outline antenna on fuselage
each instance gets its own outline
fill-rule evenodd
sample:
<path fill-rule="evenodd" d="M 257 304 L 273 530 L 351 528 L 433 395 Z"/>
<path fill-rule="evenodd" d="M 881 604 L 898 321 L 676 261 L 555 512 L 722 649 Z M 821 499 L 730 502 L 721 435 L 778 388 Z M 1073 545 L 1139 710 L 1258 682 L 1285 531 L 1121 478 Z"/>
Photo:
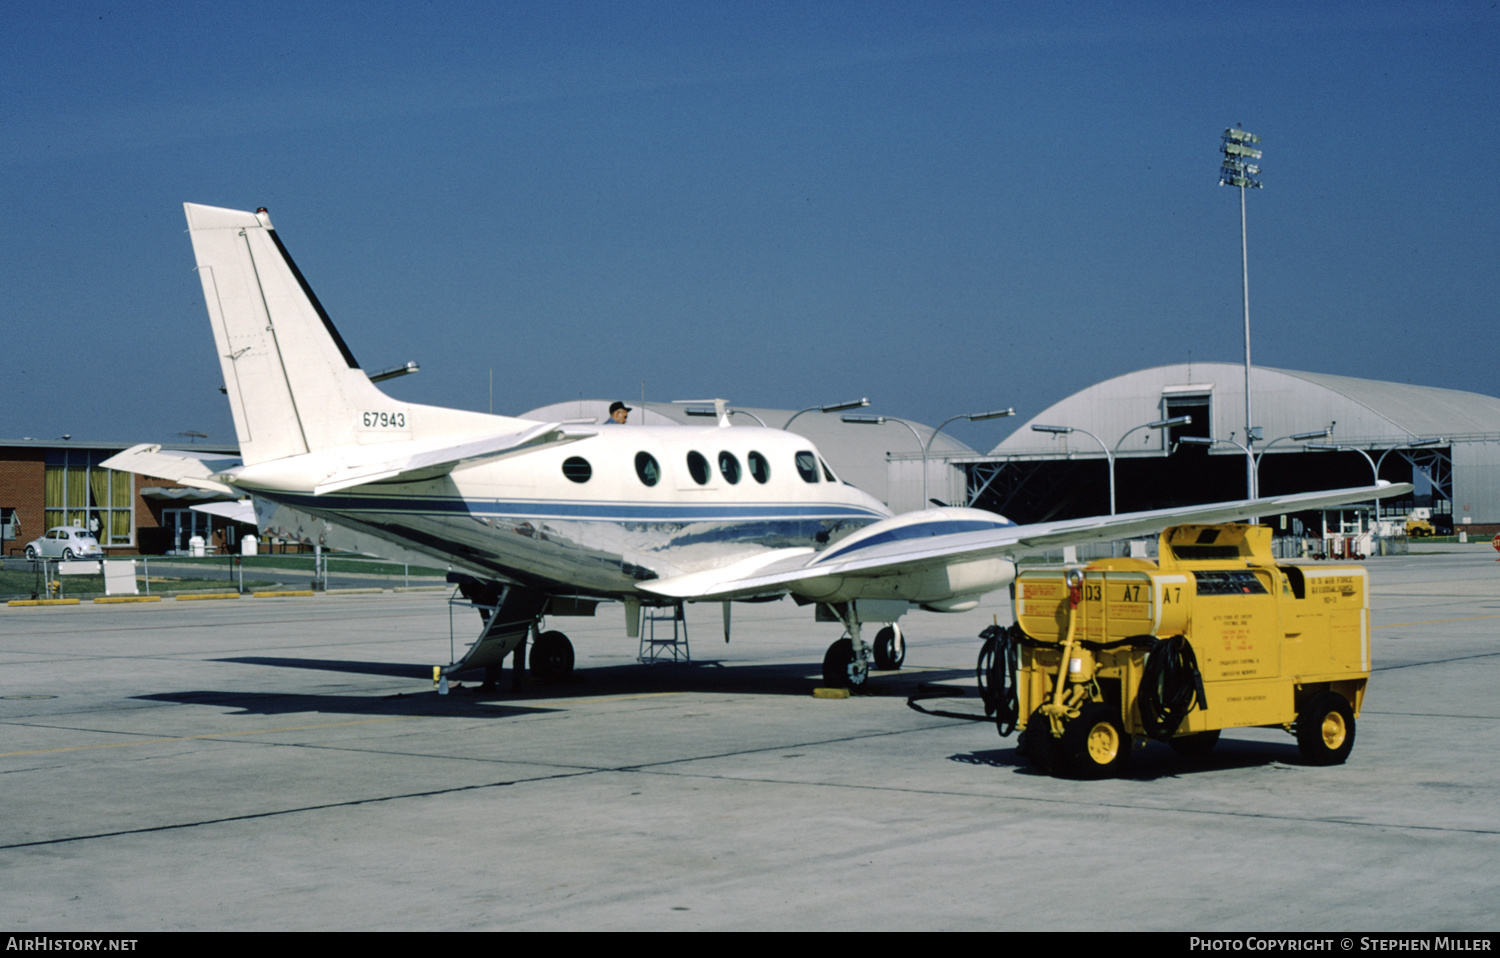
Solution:
<path fill-rule="evenodd" d="M 730 426 L 730 421 L 728 409 L 728 400 L 720 398 L 713 399 L 691 400 L 673 400 L 672 404 L 688 405 L 712 403 L 714 408 L 714 414 L 717 418 L 719 428 L 726 428 Z M 692 410 L 688 410 L 689 415 L 694 414 Z"/>

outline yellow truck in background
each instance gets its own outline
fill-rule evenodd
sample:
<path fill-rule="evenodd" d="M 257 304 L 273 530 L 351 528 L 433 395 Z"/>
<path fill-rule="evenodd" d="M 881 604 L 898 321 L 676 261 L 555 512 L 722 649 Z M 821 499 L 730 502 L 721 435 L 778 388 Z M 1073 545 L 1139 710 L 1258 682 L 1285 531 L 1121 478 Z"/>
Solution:
<path fill-rule="evenodd" d="M 1362 566 L 1279 564 L 1271 553 L 1271 529 L 1260 525 L 1178 525 L 1161 533 L 1158 561 L 1123 557 L 1096 561 L 1083 568 L 1023 570 L 1013 586 L 1015 626 L 986 630 L 988 657 L 981 653 L 981 679 L 988 706 L 997 712 L 1002 736 L 1019 727 L 1021 752 L 1034 767 L 1048 773 L 1088 778 L 1119 773 L 1135 741 L 1158 740 L 1187 755 L 1206 754 L 1226 728 L 1275 727 L 1294 733 L 1304 761 L 1318 766 L 1343 763 L 1350 751 L 1370 671 L 1368 577 Z"/>

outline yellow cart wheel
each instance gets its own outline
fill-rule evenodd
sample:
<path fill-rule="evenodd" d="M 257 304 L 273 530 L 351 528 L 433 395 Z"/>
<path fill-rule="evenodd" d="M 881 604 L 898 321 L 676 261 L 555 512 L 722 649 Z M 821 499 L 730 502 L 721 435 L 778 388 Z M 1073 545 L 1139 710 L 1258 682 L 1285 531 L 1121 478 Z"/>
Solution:
<path fill-rule="evenodd" d="M 1069 721 L 1058 744 L 1060 756 L 1059 772 L 1070 777 L 1089 779 L 1103 778 L 1119 774 L 1129 756 L 1132 741 L 1125 731 L 1117 709 L 1102 703 L 1087 703 L 1081 708 L 1078 717 Z"/>
<path fill-rule="evenodd" d="M 1355 736 L 1355 721 L 1350 704 L 1342 695 L 1331 691 L 1325 691 L 1316 695 L 1298 717 L 1296 731 L 1299 749 L 1303 759 L 1308 765 L 1325 766 L 1345 763 L 1353 745 Z"/>

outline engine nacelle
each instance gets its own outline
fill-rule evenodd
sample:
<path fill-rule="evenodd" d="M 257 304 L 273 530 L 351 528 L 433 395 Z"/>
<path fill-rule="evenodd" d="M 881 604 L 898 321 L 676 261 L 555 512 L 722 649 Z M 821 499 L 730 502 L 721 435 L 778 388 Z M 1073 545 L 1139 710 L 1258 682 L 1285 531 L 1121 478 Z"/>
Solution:
<path fill-rule="evenodd" d="M 999 558 L 987 558 L 961 561 L 913 572 L 899 572 L 877 576 L 832 576 L 803 581 L 796 586 L 798 594 L 822 602 L 844 602 L 857 599 L 877 599 L 904 600 L 935 611 L 950 612 L 966 611 L 976 606 L 981 595 L 1005 587 L 1015 579 L 1016 567 L 1012 561 Z"/>

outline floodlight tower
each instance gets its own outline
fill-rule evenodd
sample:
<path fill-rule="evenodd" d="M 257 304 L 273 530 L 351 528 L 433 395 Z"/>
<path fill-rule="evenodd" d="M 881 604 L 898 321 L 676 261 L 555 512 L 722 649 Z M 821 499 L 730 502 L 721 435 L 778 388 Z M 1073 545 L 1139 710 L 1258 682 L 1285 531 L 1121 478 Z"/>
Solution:
<path fill-rule="evenodd" d="M 1256 178 L 1260 172 L 1260 166 L 1248 161 L 1261 159 L 1262 151 L 1253 147 L 1261 138 L 1246 131 L 1237 126 L 1225 130 L 1221 138 L 1222 159 L 1219 184 L 1239 187 L 1240 199 L 1242 254 L 1242 271 L 1244 310 L 1246 446 L 1252 448 L 1257 437 L 1253 424 L 1251 397 L 1251 351 L 1248 288 L 1248 269 L 1245 192 L 1249 188 L 1260 188 L 1262 184 Z M 1252 457 L 1247 457 L 1247 488 L 1252 499 L 1257 495 L 1255 470 Z"/>

